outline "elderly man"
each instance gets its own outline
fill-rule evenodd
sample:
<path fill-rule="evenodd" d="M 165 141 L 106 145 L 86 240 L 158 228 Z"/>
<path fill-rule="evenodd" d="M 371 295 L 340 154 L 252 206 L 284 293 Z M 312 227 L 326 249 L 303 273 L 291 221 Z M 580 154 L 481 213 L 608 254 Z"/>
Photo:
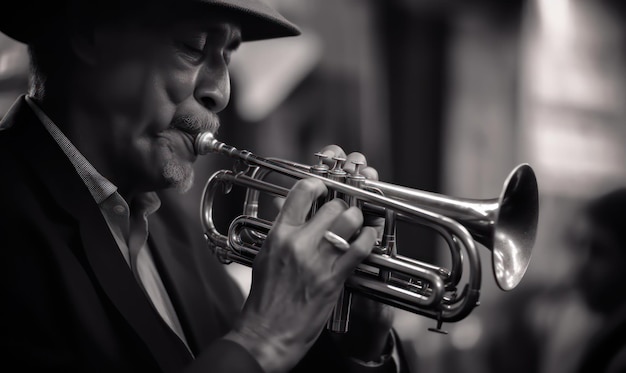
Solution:
<path fill-rule="evenodd" d="M 324 327 L 346 279 L 371 250 L 377 229 L 363 224 L 362 212 L 337 199 L 323 205 L 312 219 L 305 219 L 313 202 L 328 191 L 319 180 L 302 180 L 293 187 L 253 267 L 253 284 L 246 300 L 218 262 L 208 253 L 201 234 L 180 223 L 162 221 L 176 206 L 163 206 L 156 192 L 165 188 L 188 189 L 193 181 L 194 137 L 201 132 L 218 130 L 218 113 L 227 106 L 230 93 L 228 61 L 241 42 L 298 35 L 299 29 L 259 0 L 37 1 L 16 4 L 0 21 L 0 31 L 29 46 L 33 79 L 29 93 L 20 97 L 2 121 L 0 135 L 0 164 L 4 177 L 0 189 L 0 297 L 0 339 L 3 363 L 23 371 L 102 372 L 237 372 L 331 371 L 396 372 L 399 365 L 389 317 L 369 311 L 375 324 L 355 335 L 328 335 Z M 343 251 L 323 236 L 328 230 L 351 245 Z"/>

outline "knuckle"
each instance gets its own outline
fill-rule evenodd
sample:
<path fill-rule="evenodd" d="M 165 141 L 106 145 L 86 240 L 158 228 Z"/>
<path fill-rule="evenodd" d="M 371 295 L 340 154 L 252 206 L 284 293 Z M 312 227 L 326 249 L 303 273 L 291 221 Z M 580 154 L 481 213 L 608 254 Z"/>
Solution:
<path fill-rule="evenodd" d="M 362 212 L 359 208 L 355 207 L 350 207 L 345 211 L 344 215 L 350 225 L 353 226 L 358 227 L 362 225 L 364 221 L 363 213 Z"/>
<path fill-rule="evenodd" d="M 306 191 L 314 189 L 314 179 L 305 178 L 297 181 L 294 185 L 292 189 L 293 190 L 299 190 Z"/>
<path fill-rule="evenodd" d="M 337 215 L 343 213 L 348 207 L 345 201 L 344 201 L 340 199 L 333 199 L 325 204 L 326 208 L 330 210 L 332 212 L 336 213 Z"/>
<path fill-rule="evenodd" d="M 298 247 L 300 239 L 298 234 L 294 234 L 288 230 L 284 229 L 279 225 L 275 225 L 270 231 L 267 236 L 263 244 L 264 247 L 283 250 L 292 251 Z"/>
<path fill-rule="evenodd" d="M 361 174 L 365 177 L 370 180 L 379 180 L 379 176 L 378 172 L 375 168 L 371 167 L 367 166 L 369 167 L 366 167 L 361 170 Z"/>
<path fill-rule="evenodd" d="M 327 189 L 324 183 L 320 180 L 313 178 L 305 178 L 299 180 L 295 183 L 291 189 L 290 193 L 294 194 L 298 193 L 304 195 L 308 195 L 312 201 L 313 200 L 318 197 L 327 193 Z"/>
<path fill-rule="evenodd" d="M 281 231 L 277 225 L 268 234 L 266 238 L 263 243 L 262 250 L 260 250 L 264 252 L 273 251 L 274 248 L 282 247 L 285 243 L 285 240 L 289 237 L 286 235 L 281 233 Z"/>
<path fill-rule="evenodd" d="M 284 250 L 285 250 L 291 253 L 297 253 L 299 250 L 303 245 L 303 243 L 301 239 L 300 240 L 300 235 L 289 235 L 291 236 L 285 238 L 283 244 Z"/>

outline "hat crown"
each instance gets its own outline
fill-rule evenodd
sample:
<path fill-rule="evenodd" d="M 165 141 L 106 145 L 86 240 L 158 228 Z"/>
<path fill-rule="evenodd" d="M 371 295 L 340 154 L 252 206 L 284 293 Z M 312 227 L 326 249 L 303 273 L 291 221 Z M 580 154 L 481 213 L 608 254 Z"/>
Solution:
<path fill-rule="evenodd" d="M 208 11 L 212 9 L 221 9 L 240 22 L 243 41 L 250 41 L 300 35 L 300 31 L 298 27 L 283 16 L 276 10 L 261 0 L 160 0 L 170 6 L 195 5 L 206 7 Z M 36 40 L 39 36 L 47 34 L 55 21 L 57 25 L 67 19 L 74 0 L 62 0 L 54 2 L 47 0 L 33 0 L 28 2 L 14 2 L 11 12 L 6 12 L 0 18 L 0 31 L 15 40 L 28 44 Z M 116 0 L 118 4 L 113 1 L 103 1 L 103 7 L 116 5 L 127 7 L 154 6 L 154 1 L 150 2 L 143 0 Z M 81 1 L 75 2 L 84 5 Z M 91 7 L 95 7 L 92 1 Z"/>

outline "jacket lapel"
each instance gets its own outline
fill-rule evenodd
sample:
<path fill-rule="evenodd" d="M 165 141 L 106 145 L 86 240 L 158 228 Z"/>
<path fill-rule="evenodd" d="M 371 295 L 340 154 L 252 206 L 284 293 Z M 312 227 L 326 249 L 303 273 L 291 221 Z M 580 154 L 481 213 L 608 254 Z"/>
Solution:
<path fill-rule="evenodd" d="M 219 263 L 209 250 L 201 231 L 199 219 L 192 219 L 189 214 L 181 209 L 182 204 L 174 193 L 168 191 L 160 193 L 161 207 L 149 220 L 151 248 L 159 271 L 178 314 L 190 347 L 195 354 L 231 329 L 244 301 L 242 292 L 226 271 L 223 264 Z"/>
<path fill-rule="evenodd" d="M 185 347 L 165 325 L 154 310 L 135 280 L 120 252 L 97 205 L 71 163 L 40 122 L 25 101 L 24 97 L 20 97 L 3 120 L 3 127 L 9 127 L 17 140 L 11 143 L 13 153 L 25 160 L 48 188 L 52 196 L 60 206 L 73 216 L 79 224 L 80 233 L 88 263 L 103 291 L 144 342 L 160 366 L 167 372 L 178 370 L 192 358 Z"/>

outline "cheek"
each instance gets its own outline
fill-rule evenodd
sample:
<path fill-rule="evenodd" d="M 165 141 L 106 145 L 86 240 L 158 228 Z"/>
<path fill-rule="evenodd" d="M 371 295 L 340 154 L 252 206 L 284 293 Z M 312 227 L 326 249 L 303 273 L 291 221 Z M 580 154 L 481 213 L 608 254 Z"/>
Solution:
<path fill-rule="evenodd" d="M 153 134 L 168 128 L 178 105 L 193 96 L 195 78 L 198 72 L 195 68 L 188 66 L 181 66 L 172 61 L 171 56 L 152 56 L 148 59 L 147 55 L 124 60 L 123 63 L 111 64 L 108 69 L 100 74 L 101 80 L 98 94 L 103 102 L 107 102 L 108 111 L 116 113 L 117 118 L 122 118 L 131 123 L 132 137 L 138 137 L 148 132 Z"/>
<path fill-rule="evenodd" d="M 153 70 L 139 63 L 127 63 L 127 64 L 115 66 L 100 75 L 102 80 L 98 87 L 99 91 L 98 93 L 102 98 L 103 102 L 107 103 L 108 109 L 118 114 L 122 114 L 133 117 L 140 116 L 147 106 L 152 105 L 158 94 L 158 90 Z"/>
<path fill-rule="evenodd" d="M 137 106 L 141 113 L 140 116 L 142 125 L 136 126 L 138 135 L 147 133 L 154 134 L 163 131 L 169 127 L 179 105 L 193 95 L 193 76 L 188 72 L 175 69 L 161 67 L 145 80 L 138 89 L 141 93 L 142 98 L 141 103 Z"/>
<path fill-rule="evenodd" d="M 165 74 L 165 80 L 164 84 L 166 93 L 169 101 L 175 104 L 179 104 L 190 98 L 194 93 L 195 81 L 197 74 L 197 70 L 189 68 L 177 68 L 169 70 L 168 74 Z"/>
<path fill-rule="evenodd" d="M 138 64 L 137 66 L 129 65 L 119 69 L 110 81 L 110 94 L 116 102 L 114 103 L 116 110 L 114 110 L 132 124 L 131 129 L 137 136 L 147 132 L 154 133 L 159 132 L 168 127 L 176 110 L 177 102 L 169 92 L 173 84 L 169 82 L 168 72 L 155 68 L 147 68 L 145 64 Z"/>

